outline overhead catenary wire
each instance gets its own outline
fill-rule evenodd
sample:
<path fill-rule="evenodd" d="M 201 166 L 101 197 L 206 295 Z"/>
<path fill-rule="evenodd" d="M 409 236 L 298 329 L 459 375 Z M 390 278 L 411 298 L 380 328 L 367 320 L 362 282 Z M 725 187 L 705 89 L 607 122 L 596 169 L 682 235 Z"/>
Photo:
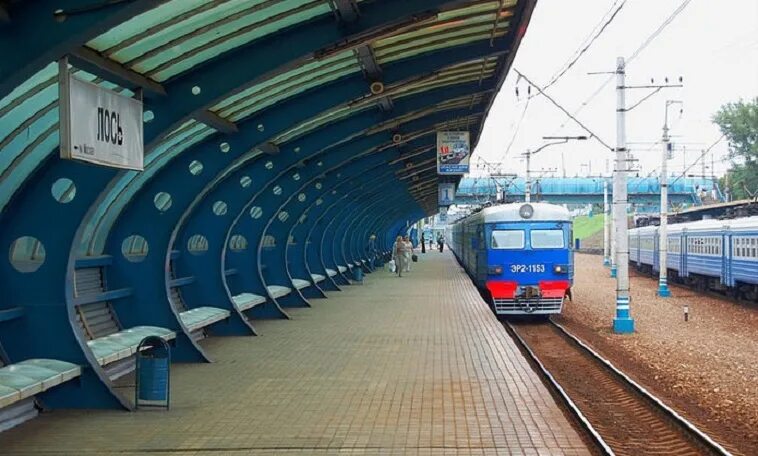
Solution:
<path fill-rule="evenodd" d="M 676 182 L 683 177 L 685 177 L 688 171 L 697 164 L 700 160 L 704 160 L 705 156 L 718 144 L 725 138 L 725 134 L 722 134 L 719 138 L 700 154 L 700 156 L 695 159 L 692 164 L 685 169 L 682 174 L 676 177 L 670 184 L 672 184 Z"/>
<path fill-rule="evenodd" d="M 690 4 L 692 0 L 684 0 L 661 24 L 654 32 L 650 34 L 626 60 L 626 64 L 627 66 L 634 60 L 661 34 L 664 29 L 668 27 L 679 14 Z M 576 116 L 596 98 L 609 83 L 614 80 L 614 76 L 609 76 L 599 87 L 586 98 L 572 114 Z M 560 126 L 560 128 L 565 127 L 565 123 Z"/>
<path fill-rule="evenodd" d="M 535 87 L 539 92 L 542 95 L 583 129 L 604 146 L 610 150 L 614 150 L 614 148 L 609 145 L 605 142 L 596 134 L 570 113 L 562 106 L 550 96 L 543 91 L 543 89 L 538 86 L 534 83 L 526 76 L 522 73 L 516 69 L 512 70 L 517 73 L 521 77 L 526 80 L 529 84 Z"/>
<path fill-rule="evenodd" d="M 527 110 L 529 106 L 529 102 L 531 98 L 529 97 L 526 101 L 520 117 L 515 128 L 508 145 L 503 155 L 503 160 L 507 157 L 514 143 L 518 133 L 526 114 Z"/>
<path fill-rule="evenodd" d="M 608 12 L 604 15 L 599 24 L 595 26 L 590 34 L 591 38 L 588 43 L 586 38 L 583 43 L 578 50 L 574 52 L 569 62 L 563 65 L 561 70 L 559 70 L 543 88 L 545 90 L 553 85 L 571 69 L 596 41 L 614 20 L 626 3 L 627 0 L 622 0 L 620 4 L 617 0 L 613 4 Z"/>

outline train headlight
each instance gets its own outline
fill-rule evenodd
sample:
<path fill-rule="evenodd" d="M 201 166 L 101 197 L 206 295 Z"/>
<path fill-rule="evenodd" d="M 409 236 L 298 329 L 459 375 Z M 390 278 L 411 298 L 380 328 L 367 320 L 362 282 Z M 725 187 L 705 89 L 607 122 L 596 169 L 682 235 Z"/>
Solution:
<path fill-rule="evenodd" d="M 553 268 L 554 273 L 559 274 L 566 274 L 570 271 L 568 265 L 554 265 Z"/>
<path fill-rule="evenodd" d="M 523 204 L 519 209 L 519 215 L 524 219 L 529 219 L 533 216 L 534 212 L 534 209 L 532 205 L 528 204 Z"/>
<path fill-rule="evenodd" d="M 488 266 L 488 274 L 491 275 L 501 275 L 503 272 L 503 267 L 500 265 L 492 265 Z"/>

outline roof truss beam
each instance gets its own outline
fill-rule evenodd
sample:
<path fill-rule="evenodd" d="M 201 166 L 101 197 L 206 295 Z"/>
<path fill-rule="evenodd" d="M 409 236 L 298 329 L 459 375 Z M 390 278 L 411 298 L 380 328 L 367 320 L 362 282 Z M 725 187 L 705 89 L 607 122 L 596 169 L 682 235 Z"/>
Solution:
<path fill-rule="evenodd" d="M 124 66 L 119 63 L 105 57 L 96 51 L 85 46 L 81 46 L 70 53 L 70 59 L 75 66 L 89 72 L 102 77 L 105 79 L 123 86 L 132 88 L 134 87 L 141 88 L 144 92 L 160 96 L 166 96 L 166 90 L 162 85 Z"/>
<path fill-rule="evenodd" d="M 349 23 L 353 22 L 357 20 L 359 16 L 359 9 L 357 5 L 354 0 L 332 0 L 333 7 L 336 8 L 337 15 L 339 20 L 344 23 Z"/>
<path fill-rule="evenodd" d="M 208 110 L 199 110 L 193 113 L 192 117 L 196 120 L 220 132 L 228 134 L 236 133 L 239 131 L 238 127 L 235 123 L 224 118 Z"/>

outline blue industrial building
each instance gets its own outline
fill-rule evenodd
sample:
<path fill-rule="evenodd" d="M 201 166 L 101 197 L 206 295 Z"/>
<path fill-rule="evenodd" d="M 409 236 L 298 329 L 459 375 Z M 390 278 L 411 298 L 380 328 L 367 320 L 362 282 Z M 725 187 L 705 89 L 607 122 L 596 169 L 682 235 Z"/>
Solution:
<path fill-rule="evenodd" d="M 572 178 L 542 177 L 532 181 L 531 193 L 533 198 L 559 204 L 603 204 L 604 183 L 607 183 L 609 202 L 612 197 L 613 187 L 611 179 L 602 177 Z M 499 190 L 507 201 L 524 201 L 525 182 L 523 178 L 483 177 L 474 178 L 468 177 L 462 179 L 456 192 L 455 204 L 475 204 L 495 200 Z M 723 201 L 723 197 L 717 183 L 708 178 L 679 178 L 672 176 L 669 186 L 669 201 L 671 205 L 691 206 L 703 204 L 700 189 L 705 189 L 710 199 L 712 188 L 716 188 L 717 200 Z M 660 185 L 657 177 L 629 177 L 627 185 L 630 204 L 642 211 L 658 211 L 660 200 Z"/>

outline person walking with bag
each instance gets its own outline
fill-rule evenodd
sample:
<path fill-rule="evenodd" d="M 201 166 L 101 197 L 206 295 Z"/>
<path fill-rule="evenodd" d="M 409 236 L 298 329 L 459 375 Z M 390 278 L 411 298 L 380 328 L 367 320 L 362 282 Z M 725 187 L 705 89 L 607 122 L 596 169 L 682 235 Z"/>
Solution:
<path fill-rule="evenodd" d="M 397 236 L 396 240 L 393 246 L 392 253 L 396 266 L 396 271 L 395 271 L 398 275 L 398 277 L 402 277 L 402 273 L 405 268 L 406 257 L 405 252 L 407 247 L 405 242 L 401 236 Z"/>
<path fill-rule="evenodd" d="M 413 246 L 410 240 L 409 236 L 405 235 L 403 239 L 406 248 L 404 252 L 405 256 L 405 272 L 410 272 L 412 259 L 413 250 Z"/>

